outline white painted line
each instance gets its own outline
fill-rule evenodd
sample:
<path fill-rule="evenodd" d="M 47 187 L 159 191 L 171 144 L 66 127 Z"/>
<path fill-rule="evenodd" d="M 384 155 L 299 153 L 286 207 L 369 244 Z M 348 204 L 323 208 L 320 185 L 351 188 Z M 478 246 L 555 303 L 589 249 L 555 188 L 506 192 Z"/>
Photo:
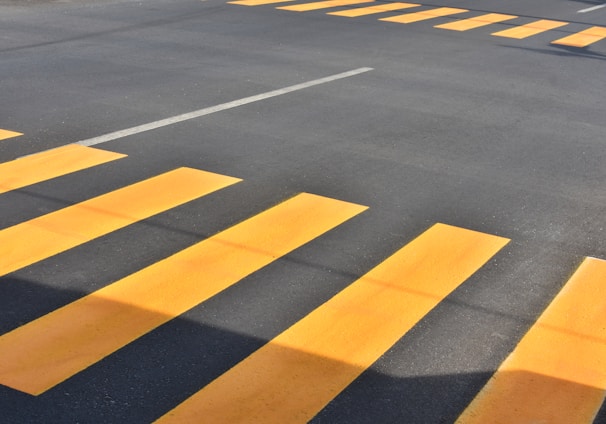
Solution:
<path fill-rule="evenodd" d="M 585 13 L 593 11 L 606 7 L 606 3 L 604 4 L 595 6 L 584 9 L 577 11 L 577 13 Z"/>
<path fill-rule="evenodd" d="M 188 120 L 255 102 L 322 84 L 356 75 L 373 70 L 373 68 L 364 67 L 349 71 L 295 85 L 252 96 L 195 111 L 145 124 L 80 141 L 76 143 L 85 146 L 90 146 L 121 138 Z"/>

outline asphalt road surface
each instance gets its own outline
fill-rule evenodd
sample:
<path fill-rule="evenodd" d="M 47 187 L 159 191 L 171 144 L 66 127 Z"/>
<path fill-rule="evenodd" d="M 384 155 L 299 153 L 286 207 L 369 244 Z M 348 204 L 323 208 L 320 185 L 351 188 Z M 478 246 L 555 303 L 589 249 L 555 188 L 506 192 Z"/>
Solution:
<path fill-rule="evenodd" d="M 309 6 L 310 0 L 230 4 L 224 0 L 0 0 L 0 423 L 298 422 L 329 423 L 387 423 L 516 422 L 606 422 L 606 407 L 600 411 L 606 385 L 606 6 L 600 1 L 455 0 L 429 3 L 345 2 Z"/>

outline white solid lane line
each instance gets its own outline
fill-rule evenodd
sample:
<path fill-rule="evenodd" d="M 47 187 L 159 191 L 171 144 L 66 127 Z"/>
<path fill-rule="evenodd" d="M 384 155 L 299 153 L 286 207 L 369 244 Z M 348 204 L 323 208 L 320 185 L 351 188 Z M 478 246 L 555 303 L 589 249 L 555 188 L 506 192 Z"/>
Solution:
<path fill-rule="evenodd" d="M 121 138 L 188 120 L 255 102 L 289 93 L 322 84 L 349 77 L 373 70 L 373 68 L 364 67 L 349 71 L 310 81 L 252 96 L 206 108 L 164 119 L 107 134 L 100 136 L 80 141 L 76 143 L 85 146 L 90 146 Z"/>
<path fill-rule="evenodd" d="M 591 7 L 577 11 L 577 13 L 585 13 L 593 11 L 606 7 L 606 3 L 604 3 L 604 4 Z"/>

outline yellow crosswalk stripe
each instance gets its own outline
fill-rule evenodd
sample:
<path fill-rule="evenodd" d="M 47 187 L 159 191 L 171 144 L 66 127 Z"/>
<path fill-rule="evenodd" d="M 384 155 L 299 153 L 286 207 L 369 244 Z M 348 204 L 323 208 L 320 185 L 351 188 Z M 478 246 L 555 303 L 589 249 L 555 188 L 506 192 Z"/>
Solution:
<path fill-rule="evenodd" d="M 19 136 L 23 135 L 22 133 L 1 129 L 0 130 L 0 140 L 2 140 Z"/>
<path fill-rule="evenodd" d="M 606 283 L 606 261 L 592 258 L 587 258 L 537 321 L 458 420 L 458 424 L 489 423 L 499 424 L 520 423 L 548 423 L 553 424 L 592 423 L 603 402 L 606 389 L 606 299 L 603 294 Z"/>
<path fill-rule="evenodd" d="M 522 39 L 568 25 L 567 21 L 565 22 L 543 19 L 493 33 L 490 35 L 516 39 Z M 496 13 L 490 13 L 479 16 L 433 26 L 437 28 L 459 31 L 465 31 L 517 18 L 519 16 Z M 445 7 L 441 7 L 433 9 L 378 19 L 382 21 L 407 24 L 461 13 L 469 12 L 468 9 Z M 331 12 L 327 15 L 341 16 L 350 18 L 422 6 L 421 4 L 394 2 Z M 578 33 L 553 41 L 552 44 L 576 47 L 585 47 L 606 38 L 606 27 L 595 26 Z M 373 3 L 377 0 L 324 0 L 316 2 L 277 7 L 277 9 L 302 12 L 365 3 Z M 291 2 L 296 0 L 236 0 L 228 3 L 231 4 L 251 6 Z"/>
<path fill-rule="evenodd" d="M 356 8 L 347 10 L 332 12 L 327 13 L 331 15 L 349 17 L 356 17 L 380 13 L 388 11 L 392 11 L 416 7 L 420 6 L 420 4 L 404 3 L 394 2 L 396 3 L 386 3 L 378 5 L 373 6 Z"/>
<path fill-rule="evenodd" d="M 539 20 L 527 24 L 504 30 L 493 33 L 491 35 L 502 37 L 518 39 L 523 39 L 546 31 L 564 26 L 569 24 L 564 22 L 548 20 Z"/>
<path fill-rule="evenodd" d="M 231 4 L 241 5 L 248 6 L 255 6 L 271 4 L 282 3 L 291 2 L 296 0 L 238 0 L 229 2 L 227 3 Z"/>
<path fill-rule="evenodd" d="M 126 155 L 73 144 L 0 164 L 0 194 L 30 185 L 115 160 L 126 157 Z"/>
<path fill-rule="evenodd" d="M 322 408 L 383 354 L 446 296 L 471 275 L 507 243 L 508 239 L 441 224 L 437 224 L 392 256 L 260 349 L 158 420 L 161 424 L 202 422 L 211 423 L 305 423 L 315 416 Z"/>
<path fill-rule="evenodd" d="M 37 218 L 13 226 L 0 231 L 0 276 L 29 265 L 156 214 L 235 183 L 239 179 L 188 168 L 181 168 L 175 170 Z"/>
<path fill-rule="evenodd" d="M 280 257 L 310 241 L 365 210 L 363 206 L 305 193 L 299 195 L 178 253 L 0 337 L 0 384 L 34 395 L 42 393 L 166 322 L 183 313 Z"/>
<path fill-rule="evenodd" d="M 400 23 L 411 23 L 455 14 L 461 13 L 468 12 L 468 9 L 464 9 L 445 7 L 440 7 L 442 8 L 433 9 L 420 12 L 417 12 L 400 15 L 379 19 L 381 21 Z"/>
<path fill-rule="evenodd" d="M 302 12 L 329 8 L 364 3 L 371 3 L 375 0 L 326 0 L 328 1 L 323 1 L 286 6 L 278 7 L 277 9 L 293 11 Z"/>
<path fill-rule="evenodd" d="M 434 26 L 436 28 L 445 29 L 459 31 L 465 31 L 512 19 L 517 18 L 517 16 L 511 15 L 502 14 L 494 13 L 487 14 L 471 18 L 448 23 Z"/>
<path fill-rule="evenodd" d="M 552 44 L 562 45 L 576 47 L 585 47 L 606 38 L 606 27 L 601 27 L 595 26 L 575 34 L 553 41 Z"/>

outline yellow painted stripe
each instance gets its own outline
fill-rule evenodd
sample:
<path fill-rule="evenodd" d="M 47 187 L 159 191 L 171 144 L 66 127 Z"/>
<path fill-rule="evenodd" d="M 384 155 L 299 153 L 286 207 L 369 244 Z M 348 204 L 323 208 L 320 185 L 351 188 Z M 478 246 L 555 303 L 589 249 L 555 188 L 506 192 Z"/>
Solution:
<path fill-rule="evenodd" d="M 356 17 L 380 13 L 388 11 L 392 11 L 421 6 L 419 4 L 403 3 L 399 3 L 385 3 L 380 5 L 365 7 L 356 8 L 352 9 L 327 13 L 331 15 L 349 17 Z"/>
<path fill-rule="evenodd" d="M 553 29 L 567 25 L 567 23 L 558 21 L 546 20 L 539 20 L 524 25 L 493 33 L 491 35 L 497 36 L 518 39 L 522 39 Z"/>
<path fill-rule="evenodd" d="M 29 265 L 156 214 L 235 183 L 239 179 L 187 168 L 181 168 L 164 174 L 31 220 L 13 226 L 0 231 L 0 276 Z"/>
<path fill-rule="evenodd" d="M 399 23 L 409 23 L 431 19 L 444 16 L 467 12 L 467 9 L 461 9 L 455 8 L 443 7 L 441 8 L 433 9 L 420 12 L 411 13 L 379 19 L 383 21 Z"/>
<path fill-rule="evenodd" d="M 229 2 L 227 3 L 231 4 L 241 5 L 248 6 L 255 6 L 271 4 L 282 3 L 291 2 L 295 0 L 238 0 Z"/>
<path fill-rule="evenodd" d="M 0 164 L 0 194 L 53 178 L 122 158 L 126 155 L 73 144 Z"/>
<path fill-rule="evenodd" d="M 603 401 L 606 388 L 606 299 L 603 292 L 606 287 L 606 260 L 587 258 L 537 321 L 458 420 L 458 424 L 485 423 L 548 423 L 553 424 L 592 423 Z"/>
<path fill-rule="evenodd" d="M 486 26 L 491 24 L 513 19 L 518 17 L 513 15 L 500 14 L 496 13 L 491 13 L 471 18 L 457 21 L 439 25 L 436 25 L 435 28 L 445 29 L 459 31 L 465 31 L 480 27 Z"/>
<path fill-rule="evenodd" d="M 564 45 L 568 46 L 577 47 L 585 47 L 606 38 L 606 27 L 599 27 L 595 26 L 575 34 L 553 41 L 552 44 Z"/>
<path fill-rule="evenodd" d="M 0 383 L 33 395 L 40 394 L 164 323 L 183 313 L 264 266 L 365 210 L 362 206 L 309 194 L 302 194 L 195 245 L 0 337 Z"/>
<path fill-rule="evenodd" d="M 458 286 L 507 243 L 507 239 L 437 223 L 416 239 L 280 335 L 161 418 L 158 423 L 190 423 L 197 422 L 220 423 L 306 423 L 395 343 L 446 296 Z"/>
<path fill-rule="evenodd" d="M 372 3 L 374 0 L 329 0 L 325 1 L 315 2 L 288 6 L 278 7 L 277 9 L 293 11 L 302 12 L 322 9 L 350 5 L 364 3 Z"/>
<path fill-rule="evenodd" d="M 2 140 L 19 136 L 23 135 L 24 134 L 12 131 L 0 129 L 0 140 Z"/>

